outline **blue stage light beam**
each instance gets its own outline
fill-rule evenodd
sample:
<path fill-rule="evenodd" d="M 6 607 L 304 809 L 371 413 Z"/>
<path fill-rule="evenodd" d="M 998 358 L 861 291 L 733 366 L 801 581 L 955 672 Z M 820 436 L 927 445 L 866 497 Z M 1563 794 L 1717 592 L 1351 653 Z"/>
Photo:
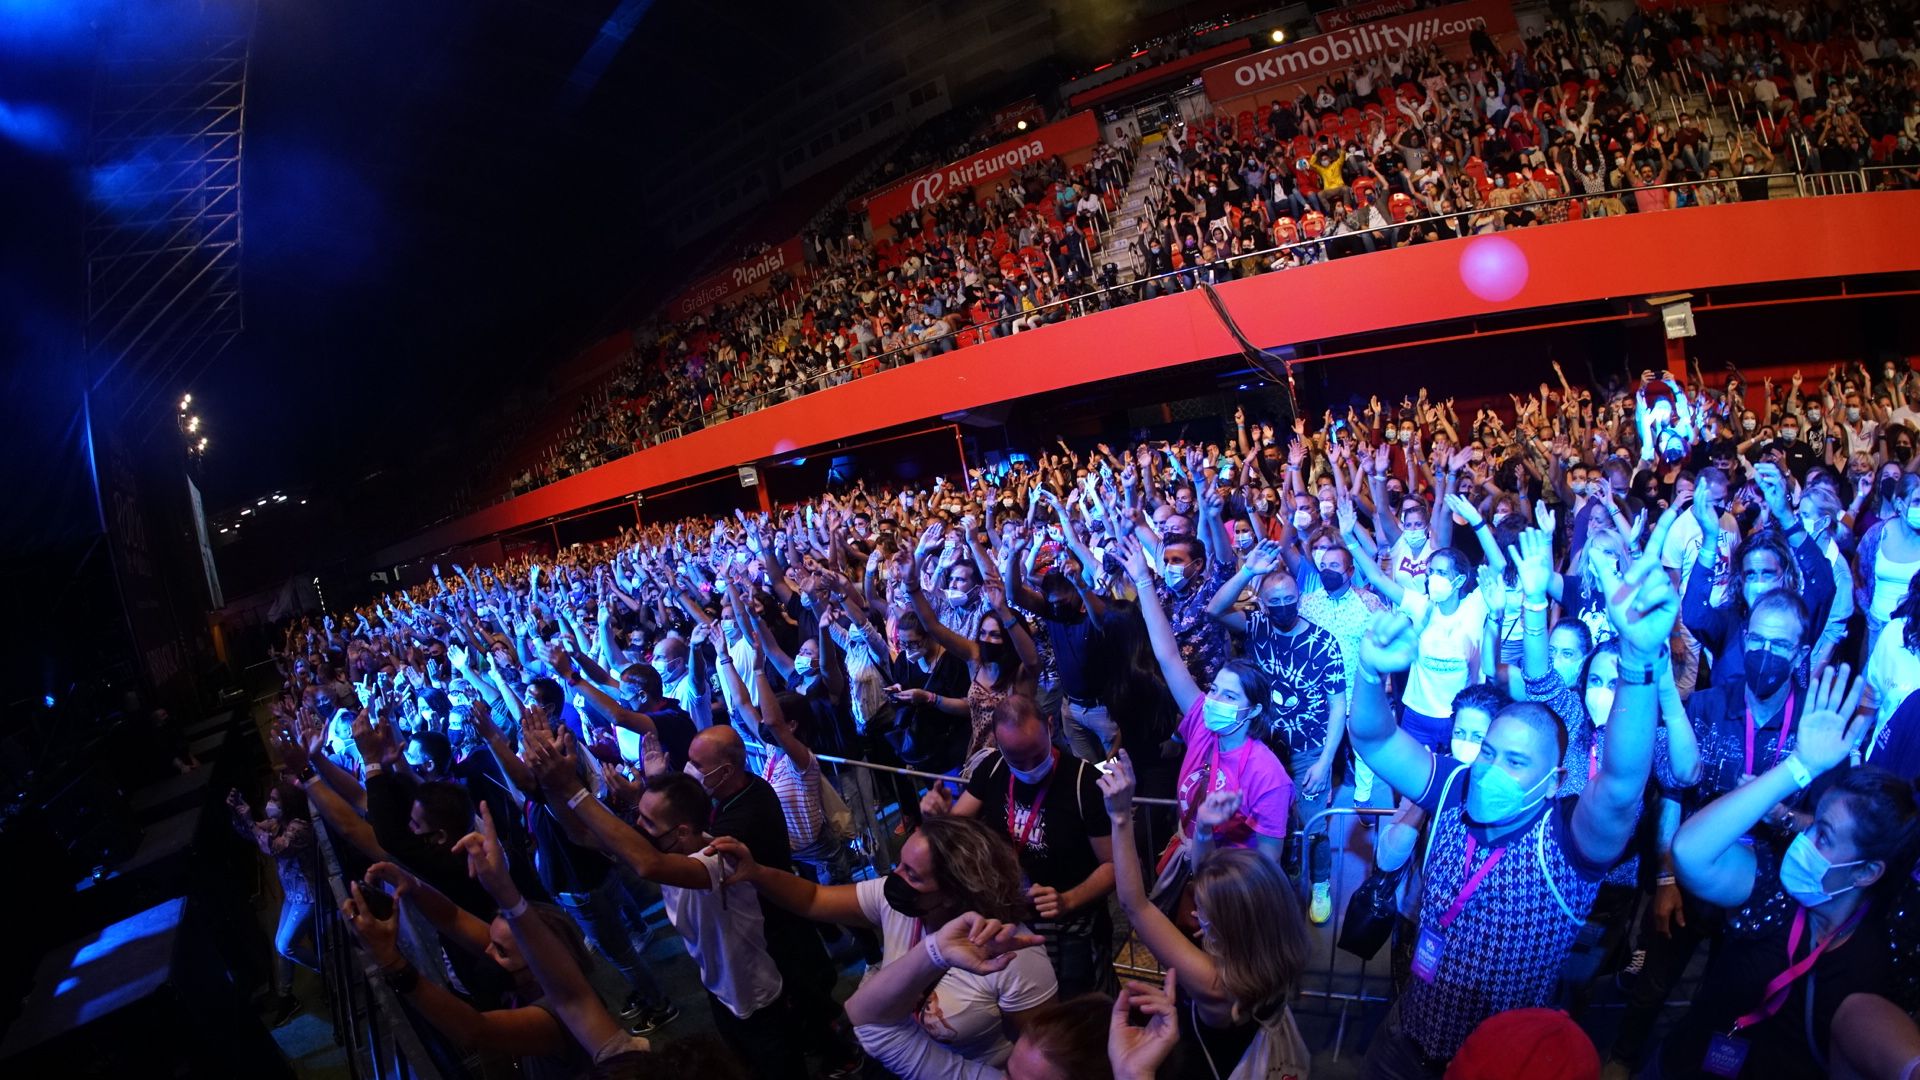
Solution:
<path fill-rule="evenodd" d="M 73 128 L 57 111 L 46 106 L 0 100 L 0 136 L 38 153 L 57 155 L 65 154 L 73 146 Z"/>
<path fill-rule="evenodd" d="M 583 105 L 600 79 L 652 5 L 654 0 L 622 0 L 599 30 L 595 39 L 570 73 L 560 95 L 560 103 L 563 108 L 571 110 Z"/>

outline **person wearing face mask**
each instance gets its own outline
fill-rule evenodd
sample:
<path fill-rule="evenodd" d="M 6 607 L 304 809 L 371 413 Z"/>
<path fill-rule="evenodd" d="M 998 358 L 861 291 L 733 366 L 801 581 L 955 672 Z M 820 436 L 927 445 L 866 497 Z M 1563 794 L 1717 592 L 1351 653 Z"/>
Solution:
<path fill-rule="evenodd" d="M 1429 528 L 1430 508 L 1424 503 L 1410 497 L 1404 499 L 1399 516 L 1400 534 L 1389 549 L 1388 562 L 1391 577 L 1401 588 L 1416 591 L 1424 590 L 1429 558 L 1436 548 Z M 1355 551 L 1356 562 L 1364 559 L 1364 553 Z"/>
<path fill-rule="evenodd" d="M 1920 807 L 1911 781 L 1869 766 L 1842 768 L 1867 735 L 1871 720 L 1856 713 L 1861 690 L 1845 665 L 1824 671 L 1811 690 L 1796 749 L 1746 784 L 1706 805 L 1682 824 L 1672 844 L 1677 874 L 1684 887 L 1728 912 L 1725 932 L 1696 992 L 1693 1006 L 1660 1048 L 1662 1076 L 1824 1077 L 1833 1053 L 1828 1034 L 1840 1005 L 1850 994 L 1894 994 L 1899 984 L 1891 961 L 1904 946 L 1890 905 L 1920 845 Z M 1783 803 L 1810 807 L 1811 820 L 1789 840 L 1762 827 Z"/>
<path fill-rule="evenodd" d="M 1225 628 L 1207 616 L 1207 606 L 1227 576 L 1236 568 L 1237 559 L 1230 550 L 1215 551 L 1213 543 L 1185 533 L 1167 536 L 1162 547 L 1159 580 L 1150 584 L 1162 609 L 1168 616 L 1180 651 L 1194 680 L 1209 681 L 1230 655 Z M 1209 523 L 1218 525 L 1217 509 L 1208 507 Z"/>
<path fill-rule="evenodd" d="M 1016 574 L 1013 600 L 1024 609 L 1040 613 L 1040 626 L 1051 648 L 1066 736 L 1076 755 L 1089 762 L 1105 759 L 1118 738 L 1118 726 L 1103 698 L 1104 669 L 1112 663 L 1108 603 L 1098 591 L 1086 587 L 1084 576 L 1050 568 L 1042 575 L 1036 591 L 1025 574 Z M 1010 551 L 1009 565 L 1021 566 L 1024 540 L 1015 542 Z M 1090 551 L 1084 563 L 1097 564 Z"/>
<path fill-rule="evenodd" d="M 1598 774 L 1578 796 L 1558 797 L 1566 734 L 1549 710 L 1535 701 L 1508 705 L 1494 718 L 1472 765 L 1435 753 L 1395 723 L 1384 687 L 1386 675 L 1413 668 L 1422 649 L 1419 625 L 1400 610 L 1382 614 L 1363 641 L 1350 735 L 1359 751 L 1391 787 L 1408 792 L 1433 821 L 1424 856 L 1420 922 L 1410 979 L 1373 1040 L 1362 1075 L 1369 1078 L 1438 1077 L 1468 1034 L 1487 1016 L 1510 1009 L 1546 1006 L 1605 875 L 1631 841 L 1655 751 L 1656 666 L 1679 611 L 1672 583 L 1649 555 L 1609 583 L 1622 649 L 1623 675 Z"/>
<path fill-rule="evenodd" d="M 1002 703 L 995 712 L 995 748 L 975 770 L 956 800 L 949 797 L 946 785 L 936 784 L 922 800 L 923 815 L 953 814 L 1003 826 L 1014 845 L 1034 908 L 1033 930 L 1044 939 L 1063 1000 L 1093 990 L 1117 991 L 1111 968 L 1112 927 L 1105 901 L 1114 886 L 1109 822 L 1101 806 L 1097 770 L 1084 759 L 1065 754 L 1052 744 L 1049 725 L 1032 700 L 1014 695 Z"/>
<path fill-rule="evenodd" d="M 1291 574 L 1283 570 L 1277 541 L 1263 545 L 1215 595 L 1208 613 L 1245 639 L 1245 653 L 1268 678 L 1270 697 L 1260 735 L 1288 773 L 1301 772 L 1294 811 L 1301 824 L 1330 805 L 1334 762 L 1344 739 L 1347 686 L 1346 664 L 1339 641 L 1332 633 L 1301 618 L 1301 590 Z M 1331 913 L 1331 855 L 1324 836 L 1315 834 L 1307 855 L 1312 893 L 1310 913 L 1314 923 L 1324 923 Z M 1248 614 L 1234 609 L 1238 599 L 1251 585 L 1259 606 Z M 1303 854 L 1296 850 L 1287 853 L 1286 864 L 1297 868 Z"/>
<path fill-rule="evenodd" d="M 586 700 L 586 710 L 613 722 L 616 745 L 624 761 L 640 763 L 642 738 L 647 735 L 656 736 L 674 768 L 684 767 L 687 748 L 695 734 L 692 719 L 680 708 L 677 701 L 661 694 L 662 679 L 656 667 L 645 664 L 630 664 L 620 674 L 620 698 L 608 693 L 560 648 L 549 650 L 549 662 L 559 680 Z"/>
<path fill-rule="evenodd" d="M 793 842 L 788 831 L 785 808 L 771 783 L 748 768 L 745 741 L 730 725 L 715 725 L 695 735 L 684 774 L 697 780 L 714 803 L 710 834 L 735 838 L 759 864 L 790 873 L 793 865 Z M 817 930 L 810 922 L 786 910 L 770 910 L 765 914 L 768 948 L 788 990 L 796 1029 L 809 1039 L 813 1048 L 842 1063 L 853 1054 L 851 1036 L 830 991 L 836 975 Z"/>
<path fill-rule="evenodd" d="M 272 858 L 284 893 L 274 939 L 273 992 L 269 1027 L 281 1027 L 299 1011 L 300 1006 L 292 991 L 292 963 L 318 972 L 319 960 L 312 935 L 315 898 L 304 859 L 314 843 L 307 799 L 299 785 L 286 778 L 277 778 L 268 791 L 260 821 L 253 820 L 250 807 L 237 789 L 231 790 L 226 800 L 236 832 L 256 846 L 262 854 Z"/>
<path fill-rule="evenodd" d="M 907 592 L 920 621 L 947 653 L 966 662 L 970 676 L 963 699 L 919 697 L 920 692 L 908 692 L 914 705 L 930 704 L 950 714 L 969 716 L 970 732 L 963 760 L 970 763 L 991 744 L 993 709 L 1012 692 L 1034 696 L 1041 664 L 1037 648 L 1023 621 L 1007 605 L 1004 586 L 997 580 L 981 591 L 989 607 L 978 621 L 978 638 L 966 638 L 934 618 L 933 608 L 918 585 L 918 566 L 907 580 Z"/>
<path fill-rule="evenodd" d="M 1147 877 L 1133 837 L 1135 774 L 1128 752 L 1122 751 L 1099 781 L 1114 836 L 1116 895 L 1140 941 L 1168 972 L 1177 990 L 1175 1004 L 1180 1044 L 1161 1076 L 1278 1078 L 1308 1076 L 1310 1055 L 1287 1003 L 1306 965 L 1307 937 L 1292 884 L 1273 861 L 1249 848 L 1218 849 L 1205 857 L 1194 870 L 1191 909 L 1173 920 L 1149 899 Z"/>
<path fill-rule="evenodd" d="M 1904 598 L 1913 575 L 1920 570 L 1920 474 L 1903 473 L 1890 492 L 1880 491 L 1881 501 L 1896 511 L 1869 526 L 1860 539 L 1855 558 L 1860 584 L 1855 593 L 1855 601 L 1866 614 L 1867 638 L 1862 656 L 1870 656 L 1889 618 Z"/>
<path fill-rule="evenodd" d="M 972 817 L 931 815 L 906 839 L 892 874 L 849 885 L 820 885 L 757 862 L 745 846 L 730 836 L 714 840 L 710 849 L 736 865 L 728 881 L 752 884 L 768 910 L 783 910 L 807 919 L 878 930 L 883 942 L 883 968 L 915 952 L 924 955 L 927 935 L 968 911 L 1025 930 L 1033 911 L 1015 849 L 1000 827 Z M 1010 1033 L 1019 1033 L 1033 1013 L 1057 998 L 1057 981 L 1042 944 L 1020 947 L 1005 968 L 989 974 L 949 969 L 927 991 L 915 1017 L 923 1030 L 958 1057 L 981 1066 L 1003 1067 L 1014 1050 Z"/>
<path fill-rule="evenodd" d="M 1848 624 L 1854 612 L 1852 568 L 1838 538 L 1845 531 L 1840 518 L 1841 502 L 1830 473 L 1823 469 L 1809 477 L 1796 509 L 1807 535 L 1824 556 L 1830 570 L 1834 590 L 1826 619 L 1815 643 L 1809 666 L 1815 670 L 1825 667 L 1832 659 L 1835 651 L 1846 636 Z"/>
<path fill-rule="evenodd" d="M 538 777 L 543 798 L 572 833 L 591 838 L 607 855 L 644 879 L 658 884 L 667 919 L 680 934 L 697 967 L 717 1033 L 759 1076 L 805 1077 L 806 1068 L 788 989 L 770 951 L 773 932 L 759 899 L 750 887 L 726 882 L 732 867 L 726 860 L 706 849 L 712 838 L 703 825 L 713 815 L 713 803 L 701 786 L 683 774 L 663 773 L 648 778 L 641 789 L 632 826 L 612 812 L 582 784 L 574 748 L 542 731 L 530 732 L 524 757 Z"/>
<path fill-rule="evenodd" d="M 675 701 L 692 720 L 696 728 L 704 728 L 713 721 L 709 701 L 710 681 L 694 662 L 696 656 L 685 639 L 675 634 L 667 634 L 656 642 L 650 654 L 650 665 L 659 677 L 662 695 Z M 669 585 L 669 593 L 677 596 L 683 596 L 676 585 Z"/>
<path fill-rule="evenodd" d="M 1124 547 L 1124 565 L 1140 593 L 1140 608 L 1160 671 L 1182 716 L 1174 738 L 1182 751 L 1175 789 L 1179 829 L 1162 855 L 1155 897 L 1183 896 L 1192 867 L 1216 847 L 1255 847 L 1277 861 L 1283 857 L 1293 799 L 1293 781 L 1270 748 L 1256 736 L 1256 728 L 1271 708 L 1271 691 L 1264 673 L 1251 660 L 1229 660 L 1205 691 L 1182 661 L 1172 627 L 1151 588 L 1145 556 L 1136 542 Z"/>
<path fill-rule="evenodd" d="M 1423 747 L 1442 748 L 1448 743 L 1452 700 L 1462 688 L 1483 678 L 1483 663 L 1497 656 L 1498 620 L 1479 589 L 1462 595 L 1469 578 L 1470 565 L 1459 551 L 1446 547 L 1429 555 L 1425 593 L 1413 591 L 1388 578 L 1356 554 L 1355 562 L 1381 595 L 1419 624 L 1420 654 L 1408 676 L 1402 695 L 1401 723 Z"/>
<path fill-rule="evenodd" d="M 1789 673 L 1804 680 L 1806 662 L 1824 627 L 1836 584 L 1830 566 L 1819 545 L 1807 534 L 1801 518 L 1788 508 L 1785 481 L 1776 464 L 1764 463 L 1756 471 L 1756 484 L 1773 520 L 1785 525 L 1752 534 L 1740 545 L 1733 560 L 1735 588 L 1731 603 L 1714 606 L 1708 573 L 1696 573 L 1688 579 L 1682 607 L 1683 625 L 1716 660 L 1709 674 L 1709 685 L 1740 681 L 1749 652 L 1741 646 L 1742 636 L 1751 629 L 1749 613 L 1762 595 L 1779 588 L 1796 595 L 1802 604 L 1801 623 L 1805 646 Z M 1705 570 L 1719 542 L 1720 515 L 1696 501 L 1693 510 L 1702 532 L 1701 568 Z"/>

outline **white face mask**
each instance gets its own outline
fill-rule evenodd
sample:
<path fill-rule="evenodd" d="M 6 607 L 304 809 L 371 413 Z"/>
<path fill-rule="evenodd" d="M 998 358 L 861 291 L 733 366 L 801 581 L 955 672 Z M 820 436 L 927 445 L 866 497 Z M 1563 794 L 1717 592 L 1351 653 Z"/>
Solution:
<path fill-rule="evenodd" d="M 1483 744 L 1479 741 L 1455 737 L 1451 741 L 1452 755 L 1459 761 L 1469 764 L 1473 763 L 1479 755 Z"/>
<path fill-rule="evenodd" d="M 814 656 L 803 654 L 794 657 L 794 667 L 797 673 L 807 673 L 814 669 L 815 661 Z"/>
<path fill-rule="evenodd" d="M 1313 519 L 1311 511 L 1305 509 L 1295 510 L 1293 517 L 1293 524 L 1296 529 L 1305 529 L 1311 526 Z"/>
<path fill-rule="evenodd" d="M 1437 603 L 1441 603 L 1451 598 L 1455 592 L 1455 587 L 1452 579 L 1436 574 L 1430 574 L 1426 581 L 1428 598 Z"/>
<path fill-rule="evenodd" d="M 950 587 L 944 591 L 947 599 L 954 604 L 963 604 L 967 601 L 970 591 L 968 588 Z"/>
<path fill-rule="evenodd" d="M 1586 689 L 1584 699 L 1590 720 L 1597 726 L 1605 726 L 1609 719 L 1615 695 L 1615 689 L 1607 686 L 1593 686 Z"/>

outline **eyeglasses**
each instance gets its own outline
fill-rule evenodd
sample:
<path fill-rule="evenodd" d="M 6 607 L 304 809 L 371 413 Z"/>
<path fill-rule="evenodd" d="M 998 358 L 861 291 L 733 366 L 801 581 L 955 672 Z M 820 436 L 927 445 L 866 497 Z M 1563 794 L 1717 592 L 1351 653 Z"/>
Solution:
<path fill-rule="evenodd" d="M 1744 647 L 1749 652 L 1763 650 L 1773 656 L 1789 660 L 1798 652 L 1799 642 L 1786 642 L 1771 640 L 1749 630 L 1744 636 Z"/>

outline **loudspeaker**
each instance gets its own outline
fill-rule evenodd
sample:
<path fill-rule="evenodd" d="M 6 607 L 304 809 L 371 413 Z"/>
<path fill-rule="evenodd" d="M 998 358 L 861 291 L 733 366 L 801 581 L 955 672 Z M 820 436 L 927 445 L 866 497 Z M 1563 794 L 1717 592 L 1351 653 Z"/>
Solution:
<path fill-rule="evenodd" d="M 14 1076 L 111 1077 L 115 1076 L 291 1078 L 291 1070 L 269 1033 L 228 976 L 207 917 L 185 897 L 176 897 L 67 943 L 47 954 L 36 971 L 31 997 L 0 1043 L 0 1074 Z"/>

